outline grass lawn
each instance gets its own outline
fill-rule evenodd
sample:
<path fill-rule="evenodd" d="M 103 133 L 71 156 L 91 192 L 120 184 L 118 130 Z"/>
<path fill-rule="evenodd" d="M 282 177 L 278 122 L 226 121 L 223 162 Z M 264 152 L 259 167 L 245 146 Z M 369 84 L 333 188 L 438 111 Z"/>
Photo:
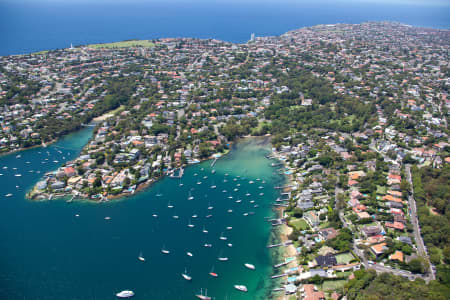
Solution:
<path fill-rule="evenodd" d="M 324 281 L 322 285 L 321 284 L 320 289 L 325 291 L 334 290 L 338 289 L 343 287 L 347 281 L 348 280 L 330 280 L 328 281 Z"/>
<path fill-rule="evenodd" d="M 328 222 L 324 222 L 320 224 L 319 227 L 321 229 L 328 228 L 330 223 Z"/>
<path fill-rule="evenodd" d="M 41 51 L 32 53 L 34 55 L 38 55 L 45 54 L 49 52 L 49 50 L 45 50 Z"/>
<path fill-rule="evenodd" d="M 347 278 L 349 276 L 354 272 L 351 271 L 348 271 L 344 272 L 336 272 L 336 276 L 339 278 Z"/>
<path fill-rule="evenodd" d="M 155 44 L 147 40 L 129 40 L 127 41 L 116 42 L 110 43 L 92 44 L 88 45 L 88 47 L 93 48 L 122 48 L 139 46 L 146 47 L 153 47 L 154 45 Z"/>
<path fill-rule="evenodd" d="M 338 264 L 346 264 L 350 262 L 350 261 L 354 259 L 353 255 L 352 254 L 348 252 L 349 253 L 343 253 L 336 255 L 336 259 Z"/>
<path fill-rule="evenodd" d="M 293 226 L 298 230 L 300 231 L 305 230 L 309 230 L 310 228 L 306 221 L 303 219 L 292 218 L 289 223 Z"/>

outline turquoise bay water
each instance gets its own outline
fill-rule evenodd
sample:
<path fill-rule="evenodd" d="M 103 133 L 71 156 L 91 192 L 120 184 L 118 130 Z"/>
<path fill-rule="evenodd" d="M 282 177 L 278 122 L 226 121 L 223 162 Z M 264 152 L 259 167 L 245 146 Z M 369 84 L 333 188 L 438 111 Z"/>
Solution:
<path fill-rule="evenodd" d="M 123 200 L 100 204 L 84 202 L 67 203 L 61 200 L 33 202 L 24 199 L 25 193 L 45 172 L 56 168 L 62 161 L 74 158 L 92 134 L 89 128 L 66 138 L 47 148 L 37 148 L 22 152 L 19 159 L 16 154 L 0 157 L 1 188 L 0 199 L 0 299 L 113 299 L 116 292 L 126 289 L 136 291 L 135 299 L 195 299 L 194 295 L 202 289 L 208 289 L 208 294 L 216 299 L 267 299 L 266 292 L 270 290 L 271 256 L 266 246 L 271 236 L 271 226 L 263 219 L 274 214 L 271 206 L 278 193 L 272 188 L 285 180 L 274 171 L 269 160 L 264 157 L 270 150 L 269 144 L 257 139 L 245 140 L 235 145 L 232 152 L 217 162 L 213 172 L 209 161 L 187 168 L 182 180 L 165 178 L 144 191 Z M 234 289 L 233 284 L 245 284 L 250 291 L 244 294 Z M 185 269 L 192 278 L 191 282 L 185 281 L 181 276 Z M 256 265 L 256 270 L 252 271 L 244 267 L 244 262 Z M 172 253 L 166 256 L 160 252 L 163 246 Z M 141 262 L 137 258 L 141 251 L 147 261 Z M 209 275 L 213 267 L 219 278 L 214 278 Z M 217 261 L 219 256 L 229 257 L 227 262 Z M 205 243 L 213 244 L 211 248 L 204 248 Z M 193 258 L 186 255 L 188 251 L 193 253 Z M 40 175 L 30 171 L 42 170 Z M 194 199 L 189 201 L 189 190 Z M 196 227 L 188 228 L 189 221 Z M 227 240 L 218 239 L 222 234 Z M 203 226 L 209 231 L 203 234 Z M 11 198 L 4 196 L 12 192 Z M 174 207 L 168 208 L 169 201 Z M 17 172 L 23 176 L 16 177 Z"/>

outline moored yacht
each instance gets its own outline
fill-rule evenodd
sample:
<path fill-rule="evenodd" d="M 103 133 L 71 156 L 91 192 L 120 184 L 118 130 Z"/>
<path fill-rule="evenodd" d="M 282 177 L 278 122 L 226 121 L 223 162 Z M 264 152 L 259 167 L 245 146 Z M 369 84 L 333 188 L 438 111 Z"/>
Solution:
<path fill-rule="evenodd" d="M 139 260 L 143 262 L 145 262 L 145 258 L 143 256 L 141 251 L 138 257 L 138 261 Z"/>
<path fill-rule="evenodd" d="M 254 270 L 255 270 L 255 266 L 253 264 L 246 263 L 243 265 L 249 269 Z"/>
<path fill-rule="evenodd" d="M 207 296 L 207 291 L 205 291 L 205 295 L 203 295 L 202 289 L 200 293 L 201 294 L 196 294 L 195 296 L 200 299 L 203 300 L 211 300 L 211 297 Z"/>
<path fill-rule="evenodd" d="M 116 294 L 116 297 L 121 298 L 129 298 L 134 296 L 135 295 L 133 291 L 129 290 L 126 290 L 122 291 Z"/>
<path fill-rule="evenodd" d="M 168 254 L 171 252 L 169 250 L 165 249 L 165 247 L 164 245 L 161 251 L 163 254 Z"/>
<path fill-rule="evenodd" d="M 247 292 L 248 290 L 246 286 L 242 285 L 234 285 L 234 287 L 238 290 L 243 292 Z"/>
<path fill-rule="evenodd" d="M 192 280 L 192 277 L 188 275 L 187 276 L 187 272 L 185 268 L 185 272 L 181 274 L 182 277 L 187 280 L 190 281 Z"/>

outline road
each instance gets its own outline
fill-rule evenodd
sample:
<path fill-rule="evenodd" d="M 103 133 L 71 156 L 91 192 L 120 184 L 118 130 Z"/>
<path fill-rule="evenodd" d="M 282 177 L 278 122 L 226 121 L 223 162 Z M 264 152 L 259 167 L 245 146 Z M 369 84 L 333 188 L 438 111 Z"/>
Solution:
<path fill-rule="evenodd" d="M 416 202 L 413 196 L 414 194 L 414 189 L 412 181 L 410 169 L 410 165 L 408 163 L 405 167 L 406 175 L 408 182 L 410 185 L 410 193 L 408 197 L 408 202 L 410 210 L 410 217 L 414 232 L 414 237 L 416 242 L 417 248 L 419 255 L 425 258 L 430 266 L 429 271 L 430 276 L 433 281 L 435 279 L 435 275 L 431 264 L 421 235 L 420 230 L 418 219 L 417 212 Z"/>

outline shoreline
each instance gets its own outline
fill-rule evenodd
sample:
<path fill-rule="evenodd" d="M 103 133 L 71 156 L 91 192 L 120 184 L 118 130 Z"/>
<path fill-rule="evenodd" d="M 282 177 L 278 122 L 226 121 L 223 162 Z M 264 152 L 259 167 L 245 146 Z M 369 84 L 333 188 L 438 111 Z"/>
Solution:
<path fill-rule="evenodd" d="M 294 245 L 293 244 L 282 248 L 278 253 L 277 257 L 277 261 L 285 261 L 286 258 L 293 257 L 297 257 L 297 251 Z M 284 243 L 289 240 L 289 236 L 294 229 L 286 224 L 282 224 L 276 232 L 280 241 Z M 283 171 L 281 175 L 286 179 L 284 184 L 290 186 L 294 185 L 294 179 L 292 174 L 285 174 Z M 286 160 L 282 160 L 276 151 L 272 151 L 271 154 L 274 159 L 282 163 L 283 169 L 286 168 Z M 283 218 L 285 213 L 285 207 L 277 207 L 274 208 L 278 215 L 278 218 Z M 280 294 L 273 295 L 273 298 L 277 300 L 283 300 L 287 298 L 283 290 Z M 296 259 L 288 264 L 292 267 L 292 263 L 295 262 L 295 266 L 299 266 Z M 281 286 L 284 286 L 286 282 L 282 277 Z M 289 188 L 285 188 L 280 192 L 284 192 Z"/>
<path fill-rule="evenodd" d="M 115 195 L 106 195 L 107 199 L 103 201 L 103 196 L 99 199 L 101 200 L 93 199 L 90 197 L 86 197 L 78 195 L 72 199 L 75 201 L 87 201 L 91 203 L 100 203 L 107 202 L 111 200 L 122 200 L 126 198 L 134 195 L 138 192 L 144 191 L 145 189 L 149 187 L 153 184 L 166 177 L 168 173 L 156 178 L 150 178 L 136 185 L 136 189 L 132 193 L 125 192 L 121 192 Z M 55 194 L 44 193 L 29 195 L 35 191 L 36 185 L 34 185 L 30 191 L 26 193 L 25 197 L 31 201 L 41 201 L 50 200 L 50 195 L 54 199 L 62 199 L 75 195 L 71 193 Z M 191 165 L 196 165 L 205 161 L 215 159 L 212 155 L 208 157 L 203 159 L 199 159 L 199 162 Z M 231 152 L 232 142 L 230 142 L 230 149 L 227 149 L 218 159 L 219 159 Z M 190 164 L 186 164 L 178 167 L 179 168 L 185 168 L 190 166 Z M 38 199 L 43 197 L 45 199 Z"/>
<path fill-rule="evenodd" d="M 103 45 L 121 43 L 129 41 L 142 42 L 142 41 L 159 40 L 168 38 L 171 39 L 194 39 L 207 40 L 208 38 L 197 37 L 193 36 L 186 37 L 178 36 L 180 37 L 171 36 L 173 37 L 165 36 L 160 36 L 149 39 L 144 37 L 140 38 L 128 38 L 120 40 L 98 41 L 94 41 L 72 46 L 76 49 L 86 48 L 93 45 Z M 28 52 L 22 52 L 3 54 L 0 55 L 1 57 L 35 55 L 42 55 L 48 53 L 49 51 L 66 50 L 70 49 L 68 46 L 67 48 L 61 47 L 49 47 L 51 48 L 46 48 L 31 50 L 26 51 Z M 431 25 L 411 24 L 396 20 L 385 20 L 377 22 L 389 22 L 395 24 L 417 28 L 448 31 L 450 28 L 440 24 Z M 304 25 L 294 29 L 287 29 L 284 31 L 277 34 L 272 34 L 266 35 L 263 37 L 269 37 L 274 36 L 279 37 L 294 30 L 308 28 L 316 26 L 325 26 L 342 24 L 346 25 L 355 24 L 354 22 L 333 22 L 329 23 L 317 23 L 306 25 Z M 223 42 L 238 45 L 246 45 L 250 40 L 235 41 L 222 39 L 218 37 L 214 37 L 212 38 Z M 356 23 L 361 24 L 374 21 L 369 18 L 365 20 L 357 22 Z"/>
<path fill-rule="evenodd" d="M 140 183 L 136 185 L 136 189 L 132 193 L 126 192 L 121 192 L 115 195 L 106 195 L 107 199 L 103 201 L 103 196 L 99 199 L 94 199 L 80 195 L 73 198 L 73 201 L 87 201 L 93 203 L 100 203 L 107 202 L 111 200 L 121 200 L 134 195 L 138 192 L 140 192 L 144 190 L 160 180 L 167 176 L 167 174 L 163 174 L 165 175 L 155 178 L 150 178 L 145 181 Z M 63 199 L 75 195 L 71 193 L 56 194 L 52 194 L 44 193 L 29 195 L 35 191 L 35 186 L 34 186 L 30 191 L 26 193 L 26 198 L 31 201 L 45 201 L 46 197 L 48 201 L 51 194 L 52 199 Z M 234 141 L 229 142 L 229 148 L 224 151 L 218 159 L 223 157 L 232 151 L 232 148 L 234 144 L 247 139 L 262 139 L 264 143 L 270 143 L 271 135 L 267 134 L 262 136 L 255 136 L 251 135 L 243 136 L 238 138 Z M 203 159 L 199 159 L 199 162 L 194 164 L 195 165 L 202 162 L 214 159 L 216 158 L 212 155 L 208 157 Z M 190 164 L 186 164 L 178 167 L 179 168 L 185 168 L 190 166 Z M 111 112 L 108 112 L 99 117 L 109 114 Z"/>
<path fill-rule="evenodd" d="M 43 144 L 39 144 L 28 147 L 23 148 L 19 148 L 11 151 L 5 152 L 0 154 L 0 157 L 6 156 L 12 154 L 28 150 L 41 147 L 44 148 L 48 147 L 48 146 L 53 144 L 60 140 L 57 138 L 55 139 L 50 141 L 46 143 L 45 142 L 45 147 Z"/>

